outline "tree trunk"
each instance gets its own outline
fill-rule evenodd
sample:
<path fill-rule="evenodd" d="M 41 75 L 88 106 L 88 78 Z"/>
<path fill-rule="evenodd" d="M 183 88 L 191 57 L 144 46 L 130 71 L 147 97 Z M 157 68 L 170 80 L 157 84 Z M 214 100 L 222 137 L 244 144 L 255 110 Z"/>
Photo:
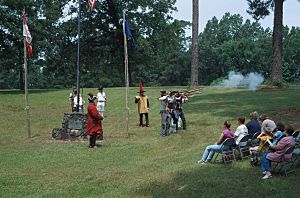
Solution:
<path fill-rule="evenodd" d="M 191 88 L 193 89 L 197 87 L 198 85 L 198 61 L 199 63 L 198 56 L 198 31 L 199 13 L 199 4 L 198 0 L 193 0 L 193 5 L 192 28 L 192 55 L 191 74 Z"/>
<path fill-rule="evenodd" d="M 273 84 L 276 82 L 281 82 L 282 80 L 282 35 L 283 15 L 283 0 L 275 0 L 274 20 L 273 33 L 273 55 L 272 74 L 271 79 Z"/>

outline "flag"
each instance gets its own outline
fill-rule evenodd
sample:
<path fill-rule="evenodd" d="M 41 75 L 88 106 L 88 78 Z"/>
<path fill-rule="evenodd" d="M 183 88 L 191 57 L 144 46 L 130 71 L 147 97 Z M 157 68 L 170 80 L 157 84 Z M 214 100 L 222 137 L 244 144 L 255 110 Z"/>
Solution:
<path fill-rule="evenodd" d="M 23 35 L 25 38 L 26 47 L 26 51 L 28 55 L 28 56 L 32 56 L 32 44 L 31 46 L 32 39 L 29 29 L 27 25 L 27 20 L 25 14 L 23 17 Z"/>
<path fill-rule="evenodd" d="M 128 38 L 130 41 L 130 43 L 131 47 L 135 48 L 136 47 L 136 43 L 134 39 L 133 38 L 131 30 L 128 22 L 126 18 L 125 23 L 125 32 L 128 37 Z"/>
<path fill-rule="evenodd" d="M 88 3 L 91 10 L 93 10 L 95 8 L 96 4 L 96 0 L 88 0 Z"/>
<path fill-rule="evenodd" d="M 139 89 L 139 93 L 143 93 L 143 89 L 142 80 L 140 80 Z"/>

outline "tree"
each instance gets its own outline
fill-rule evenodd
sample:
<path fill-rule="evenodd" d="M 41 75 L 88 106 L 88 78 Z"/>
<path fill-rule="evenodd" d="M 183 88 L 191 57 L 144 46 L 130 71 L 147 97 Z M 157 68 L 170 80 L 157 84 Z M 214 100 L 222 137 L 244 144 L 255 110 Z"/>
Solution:
<path fill-rule="evenodd" d="M 198 86 L 198 61 L 199 63 L 198 56 L 198 34 L 199 16 L 199 0 L 193 0 L 192 23 L 192 55 L 191 74 L 191 88 L 194 88 Z"/>
<path fill-rule="evenodd" d="M 274 13 L 273 34 L 273 58 L 272 69 L 271 80 L 273 84 L 277 82 L 280 83 L 282 80 L 282 37 L 283 15 L 283 6 L 284 0 L 247 0 L 249 5 L 249 10 L 246 11 L 253 16 L 257 20 L 266 16 L 270 14 L 270 9 L 274 9 Z"/>
<path fill-rule="evenodd" d="M 88 8 L 87 1 L 81 1 L 81 62 L 81 85 L 88 87 L 95 87 L 100 83 L 106 86 L 124 86 L 123 47 L 123 37 L 121 20 L 123 8 L 127 9 L 127 17 L 130 24 L 137 47 L 134 49 L 129 46 L 129 63 L 133 85 L 143 77 L 147 85 L 157 85 L 161 84 L 168 85 L 186 85 L 190 74 L 186 72 L 189 65 L 186 42 L 189 39 L 185 37 L 184 28 L 190 24 L 183 21 L 173 20 L 171 13 L 176 10 L 175 4 L 176 0 L 143 0 L 137 1 L 129 0 L 106 0 L 97 2 L 96 8 L 92 11 Z M 0 15 L 3 20 L 0 21 L 0 89 L 18 88 L 18 82 L 22 80 L 23 63 L 22 20 L 22 9 L 26 7 L 28 24 L 33 38 L 33 55 L 29 60 L 29 88 L 56 88 L 73 86 L 76 81 L 77 33 L 77 0 L 46 0 L 42 1 L 30 0 L 16 1 L 0 0 Z M 38 20 L 38 13 L 43 1 L 46 20 Z"/>
<path fill-rule="evenodd" d="M 208 84 L 217 79 L 226 76 L 229 71 L 238 71 L 244 74 L 251 72 L 258 72 L 266 76 L 270 73 L 271 57 L 272 52 L 271 50 L 271 35 L 269 29 L 265 30 L 256 22 L 251 23 L 249 19 L 243 22 L 243 18 L 239 15 L 232 15 L 226 13 L 219 22 L 216 17 L 214 17 L 208 21 L 203 31 L 199 36 L 199 54 L 201 58 L 199 61 L 199 66 L 202 73 L 200 74 L 201 84 Z"/>

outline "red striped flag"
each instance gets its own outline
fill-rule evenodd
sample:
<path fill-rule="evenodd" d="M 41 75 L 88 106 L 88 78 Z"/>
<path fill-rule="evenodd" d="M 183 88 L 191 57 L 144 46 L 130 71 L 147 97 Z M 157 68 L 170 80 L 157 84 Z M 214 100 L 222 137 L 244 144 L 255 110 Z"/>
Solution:
<path fill-rule="evenodd" d="M 25 14 L 23 17 L 23 36 L 25 37 L 26 45 L 26 51 L 28 55 L 28 56 L 32 56 L 32 44 L 31 46 L 32 39 L 29 29 L 27 25 L 27 20 Z"/>
<path fill-rule="evenodd" d="M 96 0 L 88 0 L 88 3 L 91 10 L 93 10 L 95 8 L 96 4 Z"/>

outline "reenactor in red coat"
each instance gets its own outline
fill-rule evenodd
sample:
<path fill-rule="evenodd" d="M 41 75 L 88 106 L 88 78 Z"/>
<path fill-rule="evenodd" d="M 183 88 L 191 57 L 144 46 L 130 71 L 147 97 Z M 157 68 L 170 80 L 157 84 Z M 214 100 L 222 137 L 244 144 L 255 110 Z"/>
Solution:
<path fill-rule="evenodd" d="M 96 102 L 97 97 L 96 97 L 91 93 L 88 94 L 88 99 L 89 103 L 87 108 L 88 118 L 87 130 L 85 134 L 90 136 L 90 143 L 89 147 L 92 148 L 96 148 L 96 140 L 98 135 L 100 136 L 100 140 L 104 139 L 103 138 L 102 122 L 101 122 L 103 118 L 99 113 L 97 110 L 96 105 L 97 100 Z"/>

